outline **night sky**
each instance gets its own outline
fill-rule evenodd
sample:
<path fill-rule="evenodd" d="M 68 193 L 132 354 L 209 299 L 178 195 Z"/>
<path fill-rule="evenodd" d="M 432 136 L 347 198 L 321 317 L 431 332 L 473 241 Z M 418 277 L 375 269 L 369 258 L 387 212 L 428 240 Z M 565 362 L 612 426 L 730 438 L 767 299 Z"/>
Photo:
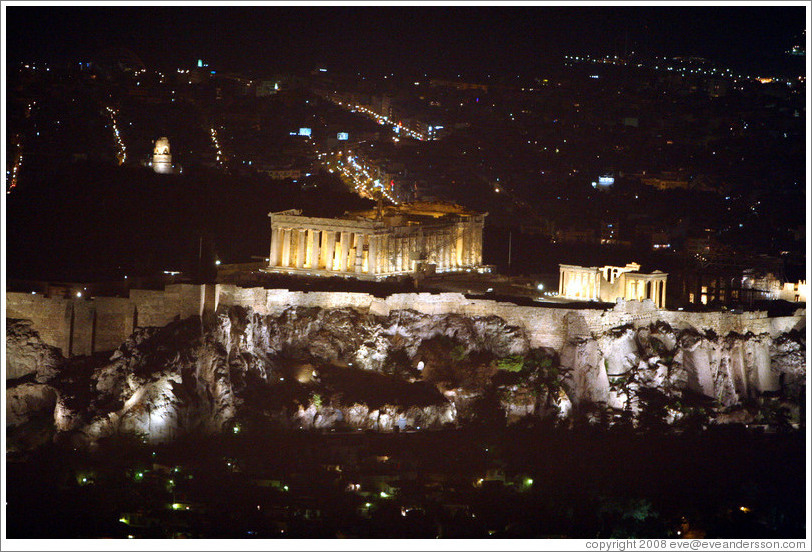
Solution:
<path fill-rule="evenodd" d="M 743 71 L 781 71 L 788 62 L 783 52 L 799 39 L 805 25 L 804 6 L 753 7 L 555 7 L 539 5 L 523 7 L 381 7 L 260 6 L 256 7 L 8 7 L 8 61 L 71 61 L 91 58 L 108 48 L 127 47 L 142 58 L 148 66 L 165 69 L 190 66 L 203 57 L 215 68 L 253 73 L 309 70 L 318 65 L 334 69 L 367 72 L 404 70 L 415 73 L 534 73 L 565 54 L 624 54 L 625 50 L 660 56 L 699 55 Z"/>

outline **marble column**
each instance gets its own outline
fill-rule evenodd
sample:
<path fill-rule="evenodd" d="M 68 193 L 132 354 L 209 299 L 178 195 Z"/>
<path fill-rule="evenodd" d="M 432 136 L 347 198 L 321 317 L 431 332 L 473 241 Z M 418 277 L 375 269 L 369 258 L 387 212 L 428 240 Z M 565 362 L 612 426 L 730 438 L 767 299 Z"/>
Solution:
<path fill-rule="evenodd" d="M 279 229 L 275 227 L 272 227 L 272 233 L 270 249 L 269 262 L 270 267 L 278 266 L 279 262 Z"/>
<path fill-rule="evenodd" d="M 410 237 L 405 237 L 401 239 L 401 249 L 400 253 L 401 263 L 401 271 L 409 271 L 409 259 L 408 255 L 410 246 Z"/>
<path fill-rule="evenodd" d="M 304 229 L 299 229 L 296 231 L 298 240 L 297 248 L 296 267 L 300 269 L 304 267 L 305 254 L 306 236 Z"/>
<path fill-rule="evenodd" d="M 391 272 L 391 268 L 389 262 L 390 256 L 389 245 L 390 239 L 388 235 L 384 235 L 380 237 L 379 267 L 379 273 L 387 274 Z"/>
<path fill-rule="evenodd" d="M 378 272 L 377 261 L 378 236 L 371 234 L 368 237 L 368 238 L 367 273 L 370 274 L 375 274 Z"/>
<path fill-rule="evenodd" d="M 662 286 L 661 303 L 660 308 L 665 309 L 666 307 L 666 290 L 667 280 L 663 280 L 662 282 Z"/>
<path fill-rule="evenodd" d="M 475 226 L 472 221 L 469 225 L 469 237 L 468 235 L 469 243 L 469 247 L 468 264 L 471 266 L 478 264 L 475 259 L 476 257 L 476 237 Z"/>
<path fill-rule="evenodd" d="M 320 250 L 321 232 L 318 230 L 314 230 L 310 229 L 311 239 L 310 268 L 316 270 L 320 267 Z"/>
<path fill-rule="evenodd" d="M 349 250 L 349 242 L 351 234 L 348 232 L 341 232 L 341 237 L 340 252 L 341 256 L 339 265 L 339 269 L 342 273 L 347 271 L 348 258 Z"/>
<path fill-rule="evenodd" d="M 281 266 L 286 267 L 290 266 L 290 249 L 291 229 L 283 229 L 281 233 L 282 233 L 282 255 Z"/>
<path fill-rule="evenodd" d="M 325 253 L 324 257 L 325 261 L 325 270 L 330 271 L 334 271 L 334 257 L 335 249 L 336 235 L 335 231 L 327 231 L 326 236 Z"/>
<path fill-rule="evenodd" d="M 601 272 L 597 272 L 594 277 L 595 277 L 595 299 L 600 301 L 601 297 L 601 278 L 602 276 Z"/>
<path fill-rule="evenodd" d="M 395 271 L 395 266 L 393 262 L 393 249 L 394 238 L 388 235 L 385 238 L 385 248 L 386 254 L 383 260 L 384 264 L 384 272 L 391 273 Z"/>
<path fill-rule="evenodd" d="M 468 236 L 468 224 L 464 223 L 460 229 L 460 264 L 463 266 L 468 266 L 468 247 L 469 243 Z"/>
<path fill-rule="evenodd" d="M 475 257 L 474 261 L 477 266 L 482 265 L 483 245 L 483 229 L 481 224 L 478 224 L 475 228 Z"/>
<path fill-rule="evenodd" d="M 355 250 L 354 272 L 359 274 L 362 272 L 363 262 L 363 254 L 365 235 L 360 233 L 354 233 Z"/>

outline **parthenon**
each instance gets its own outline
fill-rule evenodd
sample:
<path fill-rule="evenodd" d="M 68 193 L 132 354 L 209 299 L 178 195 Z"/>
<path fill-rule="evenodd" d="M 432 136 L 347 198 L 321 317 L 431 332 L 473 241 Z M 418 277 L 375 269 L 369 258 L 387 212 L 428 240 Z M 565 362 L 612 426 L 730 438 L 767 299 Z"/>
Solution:
<path fill-rule="evenodd" d="M 665 308 L 665 299 L 667 274 L 657 270 L 649 274 L 639 272 L 640 265 L 636 263 L 629 263 L 624 267 L 615 266 L 593 267 L 560 264 L 559 296 L 572 299 L 614 302 L 620 298 L 639 301 L 646 299 L 651 299 L 658 308 Z"/>
<path fill-rule="evenodd" d="M 393 276 L 408 275 L 420 271 L 429 273 L 478 269 L 482 264 L 482 237 L 485 213 L 476 213 L 454 204 L 421 202 L 348 213 L 339 218 L 302 217 L 301 210 L 293 209 L 269 214 L 271 221 L 271 240 L 269 264 L 265 272 L 280 272 L 311 275 L 336 275 L 375 280 Z"/>

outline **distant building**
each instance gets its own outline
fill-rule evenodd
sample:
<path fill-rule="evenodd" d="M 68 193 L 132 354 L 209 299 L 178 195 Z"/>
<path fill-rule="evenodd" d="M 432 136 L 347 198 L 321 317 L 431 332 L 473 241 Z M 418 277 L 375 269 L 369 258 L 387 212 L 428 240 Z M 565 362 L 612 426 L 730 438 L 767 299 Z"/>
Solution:
<path fill-rule="evenodd" d="M 302 170 L 297 168 L 287 167 L 262 166 L 257 169 L 257 172 L 267 175 L 274 180 L 297 179 L 302 177 Z"/>
<path fill-rule="evenodd" d="M 482 270 L 482 236 L 485 214 L 473 212 L 457 205 L 445 203 L 411 203 L 351 213 L 336 219 L 301 216 L 301 210 L 292 210 L 270 213 L 272 231 L 269 264 L 265 271 L 328 276 L 339 275 L 367 279 L 378 279 L 395 276 L 437 272 Z"/>
<path fill-rule="evenodd" d="M 271 96 L 275 94 L 279 91 L 279 83 L 276 81 L 263 80 L 258 83 L 256 87 L 256 97 L 267 97 Z"/>
<path fill-rule="evenodd" d="M 172 158 L 170 151 L 170 145 L 167 137 L 160 137 L 155 143 L 151 164 L 154 172 L 161 174 L 169 174 L 173 173 Z"/>
<path fill-rule="evenodd" d="M 559 296 L 570 299 L 594 301 L 614 302 L 620 299 L 641 301 L 647 299 L 651 299 L 658 308 L 665 308 L 667 274 L 657 270 L 649 274 L 639 272 L 640 265 L 636 263 L 629 263 L 624 267 L 613 266 L 595 267 L 588 267 L 560 264 Z"/>
<path fill-rule="evenodd" d="M 614 175 L 610 174 L 606 174 L 599 176 L 598 180 L 592 182 L 592 187 L 600 191 L 607 191 L 612 188 L 615 182 Z"/>
<path fill-rule="evenodd" d="M 808 285 L 805 280 L 801 280 L 796 283 L 788 282 L 784 283 L 778 293 L 778 298 L 790 302 L 801 302 L 806 303 L 808 294 Z"/>
<path fill-rule="evenodd" d="M 565 243 L 597 243 L 598 241 L 595 230 L 590 228 L 581 228 L 573 227 L 571 228 L 564 228 L 560 229 L 555 232 L 555 241 Z"/>
<path fill-rule="evenodd" d="M 806 302 L 808 287 L 806 281 L 782 283 L 772 270 L 763 267 L 738 270 L 732 267 L 720 267 L 695 274 L 684 283 L 688 303 L 703 304 L 723 304 L 733 306 L 751 303 L 755 301 L 785 300 L 791 302 Z"/>

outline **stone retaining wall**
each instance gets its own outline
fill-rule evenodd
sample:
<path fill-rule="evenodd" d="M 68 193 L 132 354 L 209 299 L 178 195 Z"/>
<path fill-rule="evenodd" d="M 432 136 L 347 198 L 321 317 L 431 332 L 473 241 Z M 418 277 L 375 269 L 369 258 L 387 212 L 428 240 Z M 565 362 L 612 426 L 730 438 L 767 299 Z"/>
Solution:
<path fill-rule="evenodd" d="M 638 326 L 661 320 L 676 328 L 692 327 L 704 332 L 711 330 L 721 336 L 731 332 L 778 335 L 795 327 L 806 317 L 804 308 L 791 317 L 767 318 L 766 312 L 731 313 L 727 312 L 694 313 L 658 310 L 651 302 L 621 301 L 610 310 L 556 308 L 543 306 L 518 306 L 512 303 L 467 298 L 459 293 L 416 293 L 396 294 L 383 298 L 364 293 L 334 292 L 300 292 L 281 289 L 243 288 L 232 285 L 204 285 L 176 284 L 167 286 L 163 291 L 131 290 L 129 298 L 66 299 L 7 292 L 7 317 L 31 320 L 45 343 L 60 348 L 65 356 L 82 355 L 115 349 L 130 335 L 135 327 L 164 326 L 174 320 L 216 312 L 219 305 L 249 307 L 261 314 L 277 314 L 290 307 L 352 308 L 384 316 L 395 310 L 409 309 L 426 314 L 457 314 L 467 316 L 497 316 L 525 330 L 533 347 L 549 347 L 560 350 L 568 339 L 586 337 L 610 328 L 629 324 Z"/>

